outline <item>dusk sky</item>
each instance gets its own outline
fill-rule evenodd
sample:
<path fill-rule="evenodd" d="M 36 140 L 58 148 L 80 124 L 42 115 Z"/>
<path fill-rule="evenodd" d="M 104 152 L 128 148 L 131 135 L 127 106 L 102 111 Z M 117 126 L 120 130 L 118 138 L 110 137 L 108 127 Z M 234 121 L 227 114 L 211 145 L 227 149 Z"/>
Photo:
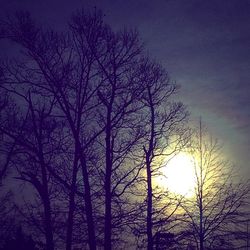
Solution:
<path fill-rule="evenodd" d="M 138 29 L 142 40 L 145 44 L 146 49 L 153 58 L 162 63 L 169 73 L 172 80 L 182 86 L 179 99 L 185 103 L 191 113 L 191 120 L 197 122 L 200 115 L 212 135 L 220 140 L 223 144 L 226 157 L 231 161 L 246 175 L 250 176 L 250 75 L 250 0 L 160 0 L 156 1 L 138 0 L 100 0 L 86 1 L 74 0 L 70 1 L 62 0 L 45 0 L 41 1 L 27 0 L 0 0 L 0 16 L 4 17 L 6 13 L 12 13 L 16 10 L 29 10 L 38 23 L 52 26 L 60 30 L 64 29 L 72 12 L 80 8 L 91 8 L 95 6 L 103 10 L 107 22 L 114 28 L 133 27 Z M 7 44 L 0 42 L 0 55 L 6 55 L 11 49 Z"/>

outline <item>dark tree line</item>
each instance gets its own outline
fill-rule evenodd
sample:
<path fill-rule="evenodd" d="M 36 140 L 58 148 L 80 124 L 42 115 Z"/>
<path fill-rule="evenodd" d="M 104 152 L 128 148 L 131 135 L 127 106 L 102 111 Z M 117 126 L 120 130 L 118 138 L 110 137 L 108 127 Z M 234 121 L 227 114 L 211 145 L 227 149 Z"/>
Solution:
<path fill-rule="evenodd" d="M 171 81 L 163 67 L 148 57 L 136 31 L 126 29 L 114 32 L 104 21 L 101 11 L 86 12 L 82 10 L 75 13 L 69 21 L 67 30 L 62 33 L 39 26 L 31 17 L 29 13 L 20 12 L 1 21 L 0 32 L 1 38 L 11 42 L 21 51 L 14 57 L 0 62 L 0 86 L 2 94 L 0 100 L 1 118 L 0 116 L 1 156 L 0 176 L 1 181 L 10 176 L 14 177 L 16 182 L 24 185 L 25 192 L 23 201 L 17 210 L 22 219 L 18 222 L 34 237 L 29 242 L 19 229 L 18 237 L 32 245 L 34 239 L 40 247 L 48 250 L 77 248 L 95 250 L 101 247 L 106 250 L 117 249 L 135 248 L 134 241 L 138 239 L 144 248 L 151 250 L 159 247 L 160 236 L 172 235 L 169 230 L 177 220 L 175 213 L 181 208 L 187 210 L 186 203 L 182 203 L 183 198 L 171 196 L 167 191 L 157 187 L 154 182 L 166 157 L 177 152 L 189 143 L 189 130 L 186 123 L 188 113 L 183 104 L 174 100 L 179 87 Z"/>

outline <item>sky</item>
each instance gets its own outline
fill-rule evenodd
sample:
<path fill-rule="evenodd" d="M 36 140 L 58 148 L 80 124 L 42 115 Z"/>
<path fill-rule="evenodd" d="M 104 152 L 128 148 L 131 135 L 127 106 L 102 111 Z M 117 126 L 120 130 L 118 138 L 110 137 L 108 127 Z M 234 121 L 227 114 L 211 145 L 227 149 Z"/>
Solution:
<path fill-rule="evenodd" d="M 16 10 L 29 10 L 38 23 L 51 26 L 59 30 L 64 30 L 71 14 L 79 8 L 92 8 L 96 7 L 102 9 L 105 15 L 105 20 L 115 29 L 126 27 L 137 28 L 147 51 L 153 58 L 161 63 L 169 73 L 171 79 L 181 86 L 179 97 L 187 106 L 191 114 L 191 120 L 198 123 L 198 118 L 201 116 L 204 123 L 212 135 L 220 141 L 223 145 L 225 155 L 239 170 L 241 175 L 250 178 L 250 62 L 250 0 L 154 0 L 70 0 L 0 0 L 0 18 L 4 17 L 6 13 L 12 13 Z M 0 41 L 0 56 L 9 53 L 11 49 L 8 44 Z"/>

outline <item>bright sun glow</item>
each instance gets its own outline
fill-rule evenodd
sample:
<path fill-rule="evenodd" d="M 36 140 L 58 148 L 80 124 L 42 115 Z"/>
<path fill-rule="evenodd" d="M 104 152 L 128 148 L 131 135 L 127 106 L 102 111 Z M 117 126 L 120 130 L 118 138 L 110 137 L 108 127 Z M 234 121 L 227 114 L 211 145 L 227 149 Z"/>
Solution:
<path fill-rule="evenodd" d="M 195 183 L 195 176 L 194 163 L 193 159 L 190 155 L 183 153 L 179 153 L 181 154 L 178 154 L 170 160 L 162 170 L 163 173 L 166 177 L 163 184 L 163 179 L 161 179 L 161 185 L 167 186 L 170 192 L 181 195 L 185 196 L 189 196 L 193 195 L 194 191 Z"/>

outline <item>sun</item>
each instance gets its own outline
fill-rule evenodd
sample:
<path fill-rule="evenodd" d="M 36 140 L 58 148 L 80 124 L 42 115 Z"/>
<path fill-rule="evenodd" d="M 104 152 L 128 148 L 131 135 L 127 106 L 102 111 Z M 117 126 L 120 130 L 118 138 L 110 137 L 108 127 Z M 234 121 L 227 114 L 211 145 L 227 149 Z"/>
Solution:
<path fill-rule="evenodd" d="M 191 155 L 190 155 L 186 153 L 179 153 L 169 160 L 164 167 L 163 166 L 162 172 L 165 177 L 161 179 L 161 185 L 163 185 L 172 193 L 184 196 L 191 196 L 194 194 L 195 182 L 195 173 L 194 160 Z"/>

